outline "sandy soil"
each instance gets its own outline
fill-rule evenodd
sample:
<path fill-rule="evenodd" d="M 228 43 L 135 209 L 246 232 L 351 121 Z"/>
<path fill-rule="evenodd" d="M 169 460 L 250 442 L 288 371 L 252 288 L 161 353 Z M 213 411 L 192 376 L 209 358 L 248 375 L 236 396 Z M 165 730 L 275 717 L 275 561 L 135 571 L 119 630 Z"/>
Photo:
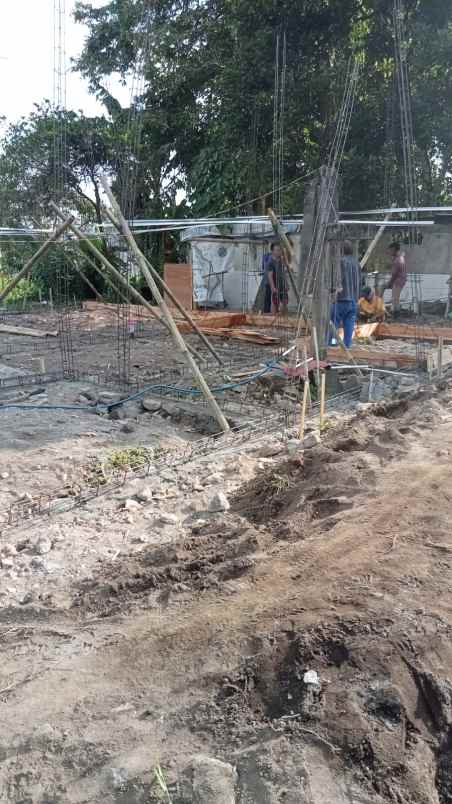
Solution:
<path fill-rule="evenodd" d="M 452 801 L 450 738 L 452 725 L 451 602 L 452 563 L 450 465 L 452 446 L 452 392 L 447 388 L 433 396 L 428 392 L 410 400 L 381 405 L 328 431 L 321 445 L 302 454 L 273 439 L 212 455 L 200 462 L 161 470 L 157 476 L 130 484 L 73 512 L 3 528 L 1 536 L 0 681 L 0 800 L 17 804 L 139 804 L 164 800 L 179 804 L 200 800 L 193 792 L 193 758 L 201 752 L 237 767 L 236 801 L 242 804 L 362 804 L 393 802 L 404 804 L 447 804 Z M 79 431 L 47 446 L 61 462 L 64 450 L 83 461 Z M 28 469 L 35 478 L 37 457 L 30 445 L 24 468 L 11 478 L 18 492 Z M 106 450 L 122 430 L 104 432 L 101 418 L 92 439 Z M 213 495 L 224 491 L 231 505 L 228 511 L 211 512 Z M 154 768 L 161 767 L 169 787 L 169 799 L 155 783 Z M 319 685 L 305 684 L 307 670 L 318 673 Z M 5 473 L 16 471 L 9 458 Z"/>

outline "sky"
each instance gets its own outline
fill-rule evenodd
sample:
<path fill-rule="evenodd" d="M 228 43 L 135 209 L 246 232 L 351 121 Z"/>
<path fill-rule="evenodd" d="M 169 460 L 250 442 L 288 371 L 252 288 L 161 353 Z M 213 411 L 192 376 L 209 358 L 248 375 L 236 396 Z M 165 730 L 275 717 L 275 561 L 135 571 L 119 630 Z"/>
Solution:
<path fill-rule="evenodd" d="M 45 98 L 52 100 L 53 92 L 53 16 L 54 0 L 0 0 L 0 115 L 12 121 L 30 113 L 33 109 L 33 104 L 41 102 Z M 102 108 L 93 96 L 89 95 L 87 83 L 78 75 L 68 71 L 67 76 L 67 107 L 76 110 L 81 109 L 88 116 L 102 113 Z M 71 14 L 75 6 L 75 0 L 66 0 L 66 46 L 68 65 L 71 57 L 77 56 L 82 47 L 87 34 L 87 29 L 73 20 Z M 93 5 L 99 7 L 106 4 L 107 0 L 91 0 Z"/>

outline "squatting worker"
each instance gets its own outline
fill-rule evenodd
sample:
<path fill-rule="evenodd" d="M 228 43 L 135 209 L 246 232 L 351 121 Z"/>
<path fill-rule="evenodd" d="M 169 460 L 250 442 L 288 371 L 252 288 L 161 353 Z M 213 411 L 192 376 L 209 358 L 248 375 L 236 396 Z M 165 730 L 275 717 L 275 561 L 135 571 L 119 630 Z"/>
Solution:
<path fill-rule="evenodd" d="M 344 241 L 343 250 L 344 255 L 341 260 L 340 269 L 340 284 L 335 294 L 335 298 L 332 308 L 331 319 L 337 330 L 342 324 L 344 332 L 344 343 L 347 348 L 351 346 L 358 313 L 358 301 L 360 296 L 361 280 L 361 267 L 358 261 L 353 255 L 353 247 L 351 241 Z"/>
<path fill-rule="evenodd" d="M 401 246 L 399 242 L 393 242 L 388 249 L 391 257 L 392 269 L 390 281 L 385 288 L 392 291 L 392 309 L 393 315 L 397 315 L 400 310 L 400 301 L 401 293 L 407 282 L 407 268 L 405 254 L 401 251 Z"/>
<path fill-rule="evenodd" d="M 384 321 L 386 312 L 383 299 L 375 293 L 376 292 L 367 286 L 363 291 L 362 296 L 359 300 L 359 313 L 361 318 L 367 320 Z"/>
<path fill-rule="evenodd" d="M 271 293 L 272 313 L 277 314 L 281 311 L 286 315 L 288 304 L 288 287 L 286 277 L 286 269 L 283 260 L 281 245 L 273 243 L 271 247 L 271 258 L 267 264 L 267 272 L 268 282 Z"/>

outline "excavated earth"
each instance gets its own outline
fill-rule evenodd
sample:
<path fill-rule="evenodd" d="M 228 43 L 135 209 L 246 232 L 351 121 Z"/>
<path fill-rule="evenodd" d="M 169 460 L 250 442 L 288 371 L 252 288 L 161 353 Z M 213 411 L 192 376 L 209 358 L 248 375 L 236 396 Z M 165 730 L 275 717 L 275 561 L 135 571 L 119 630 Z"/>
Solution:
<path fill-rule="evenodd" d="M 242 477 L 238 453 L 216 459 L 219 471 L 236 474 L 227 512 L 186 514 L 163 543 L 146 543 L 97 558 L 89 572 L 60 573 L 49 596 L 42 578 L 42 593 L 30 604 L 9 603 L 0 610 L 1 669 L 0 674 L 0 800 L 17 804 L 141 804 L 162 801 L 184 804 L 215 801 L 193 789 L 193 758 L 202 753 L 236 767 L 235 801 L 239 804 L 448 804 L 452 801 L 452 410 L 452 388 L 446 386 L 360 411 L 356 418 L 336 422 L 317 447 L 302 452 L 282 447 Z M 111 511 L 96 539 L 103 540 L 116 525 Z M 21 539 L 20 532 L 3 530 L 1 544 Z M 69 554 L 75 562 L 77 533 L 75 524 Z M 171 503 L 176 514 L 186 501 L 183 493 Z M 167 792 L 156 781 L 156 768 L 166 778 Z M 318 683 L 305 683 L 307 670 L 317 674 Z"/>

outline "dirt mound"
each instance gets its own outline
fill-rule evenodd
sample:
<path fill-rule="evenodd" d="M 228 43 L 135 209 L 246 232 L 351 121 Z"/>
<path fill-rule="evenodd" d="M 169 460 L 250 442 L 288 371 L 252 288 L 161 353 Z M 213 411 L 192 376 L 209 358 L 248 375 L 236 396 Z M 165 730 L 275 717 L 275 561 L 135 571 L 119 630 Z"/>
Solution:
<path fill-rule="evenodd" d="M 259 651 L 234 672 L 216 680 L 208 703 L 179 714 L 178 718 L 196 733 L 210 735 L 223 750 L 242 743 L 246 736 L 262 743 L 280 738 L 287 741 L 287 751 L 294 752 L 307 741 L 320 748 L 333 762 L 351 770 L 354 782 L 369 793 L 369 800 L 397 801 L 401 804 L 446 804 L 451 801 L 451 783 L 450 740 L 452 688 L 449 682 L 426 671 L 419 659 L 425 646 L 422 638 L 409 646 L 396 644 L 401 622 L 385 620 L 370 622 L 352 619 L 333 625 L 321 625 L 301 632 L 289 631 L 263 635 Z M 319 685 L 308 685 L 304 680 L 307 670 L 316 670 L 319 680 Z M 246 778 L 246 763 L 238 762 L 239 778 Z M 448 627 L 441 638 L 448 640 L 452 632 Z M 436 640 L 435 650 L 441 650 L 441 640 Z M 274 774 L 274 769 L 267 767 L 267 773 Z"/>
<path fill-rule="evenodd" d="M 216 522 L 207 524 L 185 541 L 146 549 L 138 553 L 122 556 L 115 562 L 104 563 L 98 577 L 80 585 L 75 594 L 74 605 L 106 616 L 131 603 L 136 603 L 164 605 L 171 592 L 188 592 L 219 588 L 227 581 L 236 579 L 252 570 L 254 563 L 254 554 L 259 550 L 261 533 L 236 517 L 225 517 L 221 523 Z"/>
<path fill-rule="evenodd" d="M 325 519 L 352 507 L 354 497 L 367 491 L 375 484 L 376 474 L 381 464 L 406 452 L 405 442 L 407 433 L 403 434 L 405 408 L 398 407 L 400 419 L 397 425 L 388 422 L 383 412 L 379 411 L 380 419 L 370 415 L 365 421 L 355 420 L 341 430 L 328 435 L 320 446 L 305 453 L 300 467 L 300 460 L 290 460 L 264 472 L 240 490 L 233 503 L 233 510 L 255 522 L 259 523 L 296 516 L 298 528 L 308 524 L 313 520 Z"/>

